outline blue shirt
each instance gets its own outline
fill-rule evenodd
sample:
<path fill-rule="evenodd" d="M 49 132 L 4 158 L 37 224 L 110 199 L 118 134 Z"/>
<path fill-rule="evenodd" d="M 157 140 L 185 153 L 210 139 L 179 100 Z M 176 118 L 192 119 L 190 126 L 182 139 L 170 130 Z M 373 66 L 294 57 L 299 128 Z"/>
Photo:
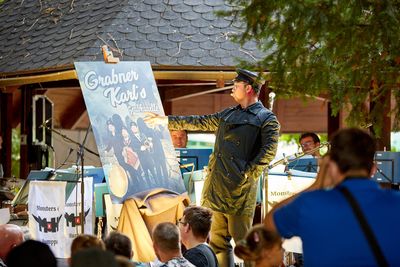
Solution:
<path fill-rule="evenodd" d="M 302 240 L 303 246 L 304 262 L 305 266 L 376 266 L 376 260 L 360 226 L 349 204 L 338 188 L 330 190 L 318 190 L 303 193 L 287 205 L 276 210 L 273 216 L 275 224 L 280 235 L 285 238 L 290 238 L 298 235 Z M 400 266 L 400 253 L 398 249 L 400 234 L 400 192 L 392 190 L 381 190 L 376 182 L 366 179 L 351 178 L 343 182 L 340 186 L 344 186 L 350 191 L 357 201 L 377 240 L 386 259 L 391 266 Z"/>

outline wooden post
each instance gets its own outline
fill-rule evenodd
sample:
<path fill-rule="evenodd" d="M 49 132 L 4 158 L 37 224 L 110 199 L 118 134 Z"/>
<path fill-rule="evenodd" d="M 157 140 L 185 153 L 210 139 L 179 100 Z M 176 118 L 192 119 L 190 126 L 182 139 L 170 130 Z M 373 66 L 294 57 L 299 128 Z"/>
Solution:
<path fill-rule="evenodd" d="M 3 141 L 2 148 L 0 151 L 0 163 L 2 164 L 4 173 L 4 177 L 11 177 L 12 155 L 12 114 L 13 116 L 12 107 L 12 101 L 13 97 L 12 93 L 8 93 L 0 92 L 0 112 L 1 116 L 0 121 L 0 136 L 2 136 Z"/>
<path fill-rule="evenodd" d="M 158 89 L 160 96 L 160 97 L 163 107 L 166 116 L 167 115 L 171 115 L 172 113 L 172 101 L 167 100 L 166 97 L 166 92 L 168 89 L 168 87 L 162 87 L 161 91 L 160 88 Z"/>
<path fill-rule="evenodd" d="M 383 107 L 382 118 L 381 116 L 382 123 L 382 127 L 380 137 L 376 137 L 377 145 L 377 150 L 386 151 L 390 151 L 391 149 L 391 119 L 390 115 L 391 105 L 391 90 L 387 90 L 387 92 L 380 97 L 375 103 L 370 103 L 370 109 L 372 110 L 374 107 L 374 105 L 382 105 Z M 375 136 L 375 131 L 373 130 L 373 126 L 369 128 L 371 129 L 373 135 Z"/>
<path fill-rule="evenodd" d="M 261 88 L 259 96 L 259 99 L 266 108 L 270 108 L 270 104 L 269 102 L 268 95 L 270 92 L 270 90 L 267 83 L 264 83 Z"/>
<path fill-rule="evenodd" d="M 32 137 L 32 121 L 31 117 L 32 101 L 33 91 L 32 86 L 28 86 L 21 87 L 21 123 L 20 130 L 21 134 L 20 153 L 20 178 L 26 179 L 28 175 L 30 170 L 29 163 L 28 151 L 29 151 L 28 147 Z"/>

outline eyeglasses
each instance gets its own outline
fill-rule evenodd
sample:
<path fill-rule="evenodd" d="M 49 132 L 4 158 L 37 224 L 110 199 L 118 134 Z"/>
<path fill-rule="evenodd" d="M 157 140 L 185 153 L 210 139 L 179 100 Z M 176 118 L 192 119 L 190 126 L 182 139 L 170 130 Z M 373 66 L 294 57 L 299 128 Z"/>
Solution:
<path fill-rule="evenodd" d="M 183 225 L 187 225 L 189 223 L 184 221 L 183 222 L 182 218 L 178 220 L 178 223 Z"/>
<path fill-rule="evenodd" d="M 300 145 L 302 148 L 307 147 L 315 143 L 312 141 L 307 141 L 309 142 L 305 142 Z"/>

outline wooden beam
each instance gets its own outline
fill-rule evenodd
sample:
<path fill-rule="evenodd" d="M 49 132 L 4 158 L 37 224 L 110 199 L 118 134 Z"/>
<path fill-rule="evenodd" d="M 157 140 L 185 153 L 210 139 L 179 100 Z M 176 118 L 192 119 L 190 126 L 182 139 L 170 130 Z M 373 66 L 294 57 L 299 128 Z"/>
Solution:
<path fill-rule="evenodd" d="M 189 93 L 183 91 L 181 96 L 170 97 L 165 99 L 165 101 L 173 101 L 185 99 L 197 96 L 208 94 L 216 93 L 228 90 L 231 90 L 233 87 L 233 85 L 230 86 L 228 86 L 220 88 L 214 88 L 198 91 L 200 90 L 196 89 L 195 88 L 196 92 Z"/>
<path fill-rule="evenodd" d="M 82 116 L 85 111 L 86 113 L 86 108 L 83 97 L 81 94 L 76 96 L 67 109 L 71 111 L 72 112 L 65 112 L 61 118 L 60 116 L 60 120 L 61 128 L 68 129 L 73 129 L 74 127 Z"/>
<path fill-rule="evenodd" d="M 168 88 L 162 87 L 164 88 L 159 89 L 160 95 L 162 95 L 162 101 L 170 101 L 173 99 L 192 94 L 204 91 L 215 88 L 215 86 L 176 86 Z"/>
<path fill-rule="evenodd" d="M 236 77 L 237 73 L 235 71 L 231 72 L 216 71 L 154 71 L 154 76 L 156 80 L 188 80 L 211 81 L 215 81 L 219 79 L 222 79 L 228 81 L 232 80 Z"/>
<path fill-rule="evenodd" d="M 0 79 L 0 87 L 4 87 L 11 86 L 34 84 L 39 83 L 64 80 L 77 79 L 76 71 L 74 70 L 70 70 L 66 71 L 53 73 L 37 75 L 21 77 L 9 78 Z"/>
<path fill-rule="evenodd" d="M 234 71 L 167 71 L 154 71 L 153 73 L 156 80 L 185 80 L 208 81 L 212 81 L 221 80 L 230 81 L 236 77 L 237 73 Z M 76 71 L 73 69 L 64 71 L 45 74 L 26 76 L 0 79 L 0 87 L 17 86 L 40 83 L 66 80 L 70 80 L 77 79 Z"/>
<path fill-rule="evenodd" d="M 88 119 L 88 114 L 86 109 L 85 109 L 76 120 L 72 127 L 71 126 L 71 130 L 76 130 L 81 128 L 78 126 L 82 124 L 84 120 L 87 120 L 87 122 L 90 126 L 90 121 Z"/>

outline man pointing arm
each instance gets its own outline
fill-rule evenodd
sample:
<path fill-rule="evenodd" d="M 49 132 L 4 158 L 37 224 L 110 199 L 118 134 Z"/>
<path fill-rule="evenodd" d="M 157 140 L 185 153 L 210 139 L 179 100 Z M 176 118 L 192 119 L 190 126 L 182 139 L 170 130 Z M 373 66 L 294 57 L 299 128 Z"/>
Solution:
<path fill-rule="evenodd" d="M 231 95 L 239 105 L 231 107 L 216 113 L 207 115 L 177 116 L 162 117 L 155 114 L 149 114 L 145 120 L 150 123 L 168 124 L 170 130 L 208 131 L 215 132 L 216 140 L 213 153 L 210 157 L 207 176 L 204 185 L 202 197 L 202 205 L 211 208 L 213 212 L 213 220 L 211 228 L 211 240 L 210 244 L 217 256 L 220 266 L 234 266 L 230 240 L 232 236 L 236 243 L 244 238 L 252 223 L 256 202 L 256 195 L 258 179 L 264 169 L 274 157 L 276 152 L 280 126 L 275 115 L 269 110 L 264 107 L 258 98 L 261 87 L 258 83 L 258 74 L 247 70 L 238 69 Z"/>

